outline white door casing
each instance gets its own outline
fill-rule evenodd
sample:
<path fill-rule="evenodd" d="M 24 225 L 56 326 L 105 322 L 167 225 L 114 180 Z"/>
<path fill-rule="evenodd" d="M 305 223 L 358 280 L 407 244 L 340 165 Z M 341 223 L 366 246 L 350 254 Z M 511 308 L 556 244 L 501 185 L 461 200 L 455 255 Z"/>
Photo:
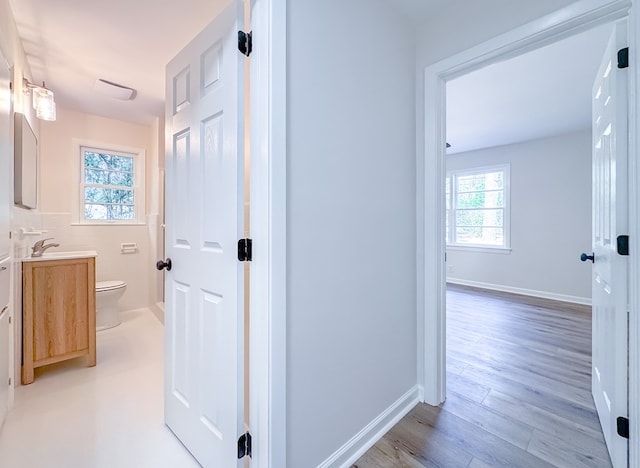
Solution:
<path fill-rule="evenodd" d="M 165 346 L 165 422 L 204 468 L 237 465 L 236 441 L 242 430 L 243 353 L 242 346 L 242 267 L 236 256 L 236 245 L 241 233 L 243 180 L 242 125 L 240 119 L 242 81 L 241 56 L 237 49 L 237 31 L 242 12 L 242 2 L 235 2 L 226 9 L 168 64 L 166 84 L 166 256 L 172 259 L 172 269 L 166 273 Z"/>
<path fill-rule="evenodd" d="M 621 49 L 627 47 L 626 20 L 615 25 L 593 86 L 593 114 L 592 127 L 593 149 L 593 219 L 593 225 L 592 318 L 592 393 L 612 462 L 615 468 L 627 467 L 627 440 L 617 434 L 616 418 L 628 416 L 627 384 L 628 380 L 628 257 L 617 253 L 617 236 L 628 234 L 628 194 L 627 177 L 628 173 L 627 132 L 627 69 L 618 69 L 617 53 Z"/>

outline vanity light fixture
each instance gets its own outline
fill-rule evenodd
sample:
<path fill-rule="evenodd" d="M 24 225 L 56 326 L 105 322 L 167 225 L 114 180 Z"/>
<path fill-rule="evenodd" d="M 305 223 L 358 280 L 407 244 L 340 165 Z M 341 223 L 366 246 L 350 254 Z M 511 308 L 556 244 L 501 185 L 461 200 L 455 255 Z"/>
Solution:
<path fill-rule="evenodd" d="M 56 121 L 56 104 L 54 98 L 54 93 L 46 87 L 44 81 L 43 82 L 42 86 L 40 86 L 30 82 L 25 78 L 23 78 L 23 90 L 25 95 L 32 94 L 32 105 L 36 112 L 36 117 L 43 120 L 52 121 Z"/>

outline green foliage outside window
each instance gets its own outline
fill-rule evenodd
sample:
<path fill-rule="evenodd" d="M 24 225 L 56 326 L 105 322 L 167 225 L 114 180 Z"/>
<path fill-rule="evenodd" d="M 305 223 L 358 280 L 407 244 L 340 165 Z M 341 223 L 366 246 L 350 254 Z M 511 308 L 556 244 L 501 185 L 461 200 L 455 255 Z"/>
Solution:
<path fill-rule="evenodd" d="M 484 245 L 503 246 L 505 242 L 504 236 L 505 224 L 505 170 L 493 170 L 483 173 L 451 173 L 446 180 L 446 196 L 447 200 L 446 209 L 447 214 L 446 233 L 448 243 L 459 245 Z M 450 224 L 455 226 L 452 232 Z"/>
<path fill-rule="evenodd" d="M 133 220 L 135 216 L 134 191 L 134 157 L 105 153 L 83 150 L 84 166 L 84 220 L 103 220 L 108 221 Z"/>

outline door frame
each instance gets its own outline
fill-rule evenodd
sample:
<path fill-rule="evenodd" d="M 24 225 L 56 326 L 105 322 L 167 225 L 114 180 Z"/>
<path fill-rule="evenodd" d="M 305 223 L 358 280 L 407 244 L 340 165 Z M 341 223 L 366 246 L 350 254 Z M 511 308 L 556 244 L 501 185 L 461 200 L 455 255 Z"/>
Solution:
<path fill-rule="evenodd" d="M 250 192 L 251 206 L 251 236 L 253 240 L 253 259 L 251 263 L 250 302 L 250 424 L 253 435 L 253 452 L 251 462 L 252 468 L 267 468 L 273 466 L 286 466 L 286 351 L 287 317 L 286 290 L 287 236 L 286 131 L 287 127 L 286 48 L 287 33 L 286 0 L 252 0 L 251 27 L 253 33 L 253 47 L 250 76 L 251 180 Z"/>
<path fill-rule="evenodd" d="M 580 0 L 568 6 L 424 68 L 425 149 L 420 162 L 425 170 L 417 172 L 418 205 L 424 207 L 424 214 L 418 213 L 418 241 L 419 263 L 425 267 L 419 272 L 417 297 L 419 330 L 418 351 L 418 375 L 423 391 L 423 401 L 436 406 L 445 400 L 446 351 L 445 302 L 446 281 L 445 264 L 444 213 L 446 82 L 490 64 L 514 57 L 602 24 L 628 17 L 630 34 L 629 43 L 631 54 L 629 73 L 629 232 L 631 240 L 640 238 L 640 189 L 636 188 L 640 180 L 640 114 L 640 70 L 633 51 L 640 50 L 640 0 Z M 629 395 L 640 395 L 640 290 L 630 287 L 629 359 Z M 630 439 L 629 463 L 631 467 L 640 467 L 640 398 L 629 399 Z M 632 248 L 629 259 L 630 264 L 629 285 L 640 284 L 640 256 Z"/>

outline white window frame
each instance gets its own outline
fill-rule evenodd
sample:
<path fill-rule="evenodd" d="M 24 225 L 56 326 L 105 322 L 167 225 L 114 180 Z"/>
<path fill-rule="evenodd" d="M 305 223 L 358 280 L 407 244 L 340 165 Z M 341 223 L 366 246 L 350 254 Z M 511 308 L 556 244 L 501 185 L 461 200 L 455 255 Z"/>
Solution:
<path fill-rule="evenodd" d="M 449 209 L 446 213 L 449 229 L 445 239 L 447 248 L 454 250 L 483 251 L 488 250 L 499 252 L 510 252 L 510 165 L 507 163 L 497 165 L 448 170 L 445 174 L 449 180 L 449 194 L 444 197 L 448 197 Z M 455 233 L 456 229 L 455 218 L 455 206 L 457 199 L 457 179 L 458 177 L 475 175 L 503 171 L 504 194 L 503 221 L 503 245 L 472 244 L 455 242 Z"/>
<path fill-rule="evenodd" d="M 74 189 L 72 210 L 73 224 L 84 225 L 146 225 L 146 206 L 145 195 L 146 191 L 145 178 L 145 169 L 146 151 L 140 148 L 126 147 L 105 143 L 73 139 L 73 145 L 75 166 L 74 175 L 75 180 L 73 185 Z M 89 220 L 84 218 L 84 207 L 85 203 L 84 196 L 85 183 L 84 170 L 84 153 L 87 149 L 92 151 L 134 158 L 134 184 L 132 188 L 134 192 L 134 218 L 129 220 Z"/>

